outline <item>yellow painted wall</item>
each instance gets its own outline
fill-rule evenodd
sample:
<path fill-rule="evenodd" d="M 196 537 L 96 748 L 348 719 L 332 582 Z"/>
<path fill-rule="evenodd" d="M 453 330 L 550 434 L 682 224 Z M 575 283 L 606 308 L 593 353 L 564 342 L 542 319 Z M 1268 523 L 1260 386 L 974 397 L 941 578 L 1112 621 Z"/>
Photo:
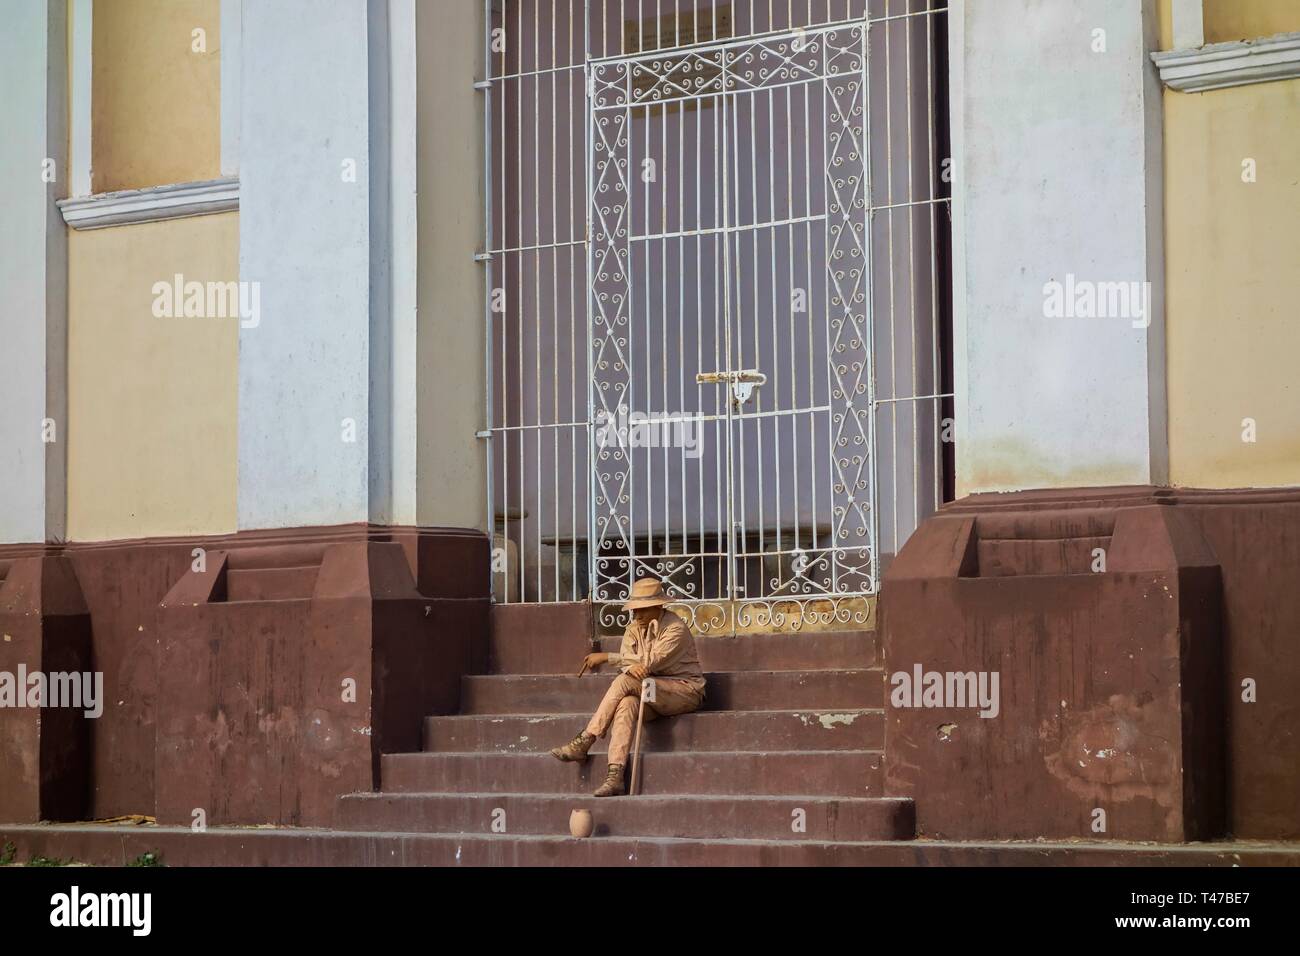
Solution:
<path fill-rule="evenodd" d="M 1203 0 L 1202 6 L 1205 43 L 1212 43 L 1261 38 L 1281 33 L 1300 32 L 1300 0 Z M 1157 0 L 1157 13 L 1159 28 L 1159 49 L 1172 50 L 1172 0 Z"/>
<path fill-rule="evenodd" d="M 188 281 L 231 281 L 238 278 L 238 213 L 69 233 L 69 316 L 68 533 L 71 540 L 85 541 L 234 531 L 236 523 L 238 319 L 213 318 L 155 318 L 153 284 L 182 273 Z"/>
<path fill-rule="evenodd" d="M 92 137 L 93 190 L 99 192 L 217 178 L 220 166 L 220 0 L 110 0 L 95 4 L 93 16 Z M 194 53 L 192 31 L 199 27 L 206 31 L 206 53 Z"/>
<path fill-rule="evenodd" d="M 1171 481 L 1176 485 L 1217 488 L 1300 484 L 1300 375 L 1296 371 L 1300 345 L 1300 145 L 1300 79 L 1244 86 L 1196 94 L 1165 91 L 1167 345 Z M 1257 162 L 1257 182 L 1242 182 L 1242 162 L 1249 157 Z M 1242 442 L 1242 420 L 1256 419 L 1257 443 Z"/>
<path fill-rule="evenodd" d="M 1210 43 L 1260 38 L 1280 33 L 1300 31 L 1300 3 L 1295 0 L 1203 0 L 1203 19 L 1206 43 Z"/>
<path fill-rule="evenodd" d="M 1158 46 L 1160 50 L 1168 50 L 1172 48 L 1172 0 L 1157 0 Z"/>

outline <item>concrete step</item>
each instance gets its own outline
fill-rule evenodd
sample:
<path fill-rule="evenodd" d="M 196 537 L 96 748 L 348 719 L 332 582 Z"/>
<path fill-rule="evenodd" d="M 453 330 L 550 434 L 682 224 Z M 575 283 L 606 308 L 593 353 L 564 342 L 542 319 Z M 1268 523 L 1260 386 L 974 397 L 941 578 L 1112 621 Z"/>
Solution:
<path fill-rule="evenodd" d="M 703 669 L 712 671 L 864 669 L 876 666 L 879 660 L 876 631 L 872 630 L 835 631 L 695 637 Z M 490 674 L 576 674 L 583 656 L 590 650 L 590 637 L 574 624 L 571 633 L 552 633 L 560 627 L 555 611 L 528 612 L 529 608 L 560 608 L 564 605 L 528 605 L 505 613 L 495 609 L 493 630 L 489 640 Z M 620 636 L 598 638 L 600 649 L 612 653 L 620 649 Z"/>
<path fill-rule="evenodd" d="M 808 751 L 802 752 L 685 752 L 644 754 L 641 777 L 644 794 L 728 794 L 775 795 L 799 792 L 821 796 L 874 797 L 883 796 L 883 754 L 878 751 Z M 382 759 L 382 790 L 387 793 L 434 792 L 528 792 L 562 794 L 589 794 L 603 781 L 606 763 L 597 757 L 582 764 L 563 763 L 544 753 L 419 753 L 385 755 Z"/>
<path fill-rule="evenodd" d="M 877 636 L 874 630 L 836 631 L 696 637 L 696 644 L 703 669 L 717 671 L 744 671 L 862 669 L 874 667 L 878 663 Z M 601 649 L 616 653 L 621 643 L 621 637 L 601 637 Z"/>
<path fill-rule="evenodd" d="M 166 866 L 536 866 L 751 866 L 1083 866 L 1224 866 L 1300 867 L 1300 844 L 1251 841 L 1164 845 L 1107 841 L 956 842 L 936 840 L 901 840 L 858 842 L 735 840 L 614 837 L 580 840 L 564 836 L 364 832 L 307 828 L 211 827 L 199 833 L 187 826 L 55 825 L 0 825 L 0 846 L 13 841 L 19 863 L 38 857 L 120 868 L 145 853 L 156 854 Z"/>
<path fill-rule="evenodd" d="M 847 709 L 839 710 L 698 712 L 649 722 L 644 727 L 643 751 L 754 751 L 883 750 L 884 718 L 883 710 Z M 530 715 L 524 714 L 432 716 L 424 718 L 424 750 L 428 752 L 485 752 L 538 753 L 565 743 L 585 727 L 591 714 L 576 713 L 555 715 Z M 597 742 L 591 753 L 605 753 L 609 738 Z"/>
<path fill-rule="evenodd" d="M 912 801 L 904 798 L 879 799 L 790 796 L 642 796 L 599 799 L 588 796 L 525 793 L 409 794 L 352 794 L 340 798 L 336 820 L 337 827 L 398 832 L 503 833 L 521 835 L 562 835 L 568 833 L 571 810 L 590 809 L 596 825 L 594 836 L 635 836 L 703 839 L 834 840 L 872 840 L 911 839 L 916 832 Z"/>
<path fill-rule="evenodd" d="M 702 711 L 769 709 L 775 704 L 794 709 L 831 709 L 839 707 L 883 707 L 884 674 L 879 670 L 819 670 L 815 671 L 743 671 L 706 674 L 706 697 Z M 609 687 L 615 674 L 610 667 L 610 673 L 582 677 L 558 675 L 509 675 L 473 676 L 462 678 L 461 713 L 466 714 L 538 713 L 594 711 Z"/>
<path fill-rule="evenodd" d="M 268 601 L 310 598 L 319 572 L 319 565 L 265 568 L 228 569 L 226 573 L 227 601 L 231 603 L 250 601 Z"/>

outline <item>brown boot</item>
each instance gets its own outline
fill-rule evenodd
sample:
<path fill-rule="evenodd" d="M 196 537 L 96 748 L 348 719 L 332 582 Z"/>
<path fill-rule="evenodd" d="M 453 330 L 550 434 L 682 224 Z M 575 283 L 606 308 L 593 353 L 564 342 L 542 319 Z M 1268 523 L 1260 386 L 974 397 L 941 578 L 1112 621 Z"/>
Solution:
<path fill-rule="evenodd" d="M 596 740 L 595 736 L 584 731 L 564 746 L 555 748 L 550 751 L 551 755 L 562 761 L 569 762 L 581 762 L 587 759 L 588 752 Z"/>
<path fill-rule="evenodd" d="M 607 775 L 603 784 L 594 792 L 593 797 L 605 797 L 623 795 L 627 792 L 624 783 L 624 765 L 610 764 L 607 771 Z"/>

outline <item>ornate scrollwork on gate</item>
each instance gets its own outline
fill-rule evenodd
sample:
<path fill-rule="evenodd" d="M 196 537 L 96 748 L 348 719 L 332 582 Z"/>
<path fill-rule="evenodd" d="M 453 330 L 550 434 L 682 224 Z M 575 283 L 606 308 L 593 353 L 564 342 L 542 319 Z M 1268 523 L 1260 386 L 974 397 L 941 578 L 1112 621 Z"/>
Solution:
<path fill-rule="evenodd" d="M 630 65 L 614 62 L 592 68 L 591 163 L 589 198 L 591 229 L 589 271 L 590 284 L 592 405 L 597 421 L 615 420 L 627 405 L 630 385 L 629 344 L 630 313 L 629 237 L 630 233 L 628 131 L 631 117 L 625 107 L 629 97 Z M 630 459 L 628 449 L 618 442 L 592 442 L 594 548 L 592 556 L 595 576 L 591 593 L 596 604 L 624 599 L 632 578 L 627 558 L 634 550 L 631 534 Z"/>
<path fill-rule="evenodd" d="M 763 567 L 758 593 L 726 590 L 701 594 L 705 545 L 682 542 L 680 554 L 648 554 L 646 529 L 632 527 L 630 450 L 617 443 L 593 442 L 593 596 L 601 629 L 614 629 L 626 621 L 620 606 L 634 577 L 659 576 L 699 634 L 764 627 L 795 629 L 867 624 L 876 587 L 869 251 L 869 183 L 866 128 L 867 26 L 859 22 L 791 34 L 594 62 L 589 65 L 591 154 L 589 183 L 592 410 L 597 422 L 618 416 L 630 404 L 632 323 L 631 204 L 633 157 L 628 154 L 634 117 L 649 115 L 656 105 L 687 100 L 715 100 L 727 111 L 731 100 L 785 86 L 816 90 L 813 127 L 825 134 L 819 154 L 824 161 L 824 208 L 809 221 L 824 221 L 824 266 L 815 267 L 826 280 L 825 311 L 828 409 L 814 410 L 827 416 L 830 445 L 814 479 L 831 488 L 831 503 L 814 535 L 792 548 L 734 541 L 725 553 Z M 771 228 L 772 222 L 712 229 L 725 235 L 739 228 Z M 725 178 L 718 186 L 727 204 Z"/>
<path fill-rule="evenodd" d="M 869 184 L 865 114 L 866 92 L 866 31 L 862 25 L 826 32 L 825 100 L 827 216 L 827 275 L 830 291 L 827 320 L 830 332 L 832 450 L 834 503 L 829 591 L 835 594 L 874 592 L 875 588 L 873 438 L 870 299 L 868 198 Z"/>

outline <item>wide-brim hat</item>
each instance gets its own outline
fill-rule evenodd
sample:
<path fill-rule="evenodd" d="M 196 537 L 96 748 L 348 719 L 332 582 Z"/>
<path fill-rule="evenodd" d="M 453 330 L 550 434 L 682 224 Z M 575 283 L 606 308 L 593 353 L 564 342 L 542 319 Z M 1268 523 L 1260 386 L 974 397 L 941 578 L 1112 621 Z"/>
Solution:
<path fill-rule="evenodd" d="M 632 610 L 670 604 L 671 598 L 664 592 L 662 584 L 658 579 L 648 577 L 637 580 L 633 584 L 627 602 L 623 605 L 624 610 Z"/>

